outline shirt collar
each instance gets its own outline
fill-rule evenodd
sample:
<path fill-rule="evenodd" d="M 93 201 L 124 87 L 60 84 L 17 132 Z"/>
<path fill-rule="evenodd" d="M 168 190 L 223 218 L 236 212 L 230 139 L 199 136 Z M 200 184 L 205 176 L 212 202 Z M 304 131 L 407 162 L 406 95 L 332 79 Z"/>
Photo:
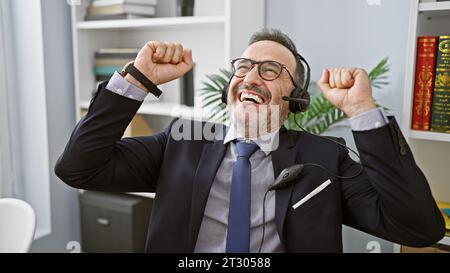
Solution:
<path fill-rule="evenodd" d="M 238 133 L 235 127 L 236 126 L 230 125 L 232 126 L 229 126 L 223 143 L 226 144 L 231 141 L 236 140 L 251 141 L 258 145 L 258 146 L 266 155 L 266 156 L 270 154 L 270 153 L 278 148 L 279 142 L 279 129 L 273 132 L 257 137 L 253 138 L 249 138 L 247 139 Z"/>

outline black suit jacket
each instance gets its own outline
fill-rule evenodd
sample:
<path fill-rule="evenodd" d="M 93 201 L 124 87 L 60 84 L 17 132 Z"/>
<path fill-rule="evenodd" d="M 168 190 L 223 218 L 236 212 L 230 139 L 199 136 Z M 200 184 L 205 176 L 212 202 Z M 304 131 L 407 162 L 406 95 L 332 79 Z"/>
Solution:
<path fill-rule="evenodd" d="M 64 182 L 73 187 L 89 190 L 135 192 L 156 192 L 148 234 L 146 252 L 192 252 L 195 246 L 206 203 L 212 183 L 227 148 L 222 139 L 175 140 L 170 133 L 172 126 L 177 125 L 177 130 L 186 130 L 191 126 L 211 126 L 207 123 L 188 122 L 180 129 L 176 120 L 163 132 L 150 136 L 121 139 L 122 134 L 138 109 L 141 103 L 110 92 L 102 84 L 92 101 L 87 114 L 76 126 L 66 147 L 55 167 L 55 172 Z M 342 223 L 382 238 L 405 245 L 420 247 L 431 245 L 443 237 L 445 231 L 443 218 L 435 203 L 426 179 L 416 164 L 394 118 L 390 118 L 389 125 L 372 130 L 353 133 L 365 170 L 353 179 L 337 179 L 319 168 L 306 166 L 296 184 L 276 192 L 276 225 L 282 242 L 287 252 L 342 252 Z M 325 167 L 332 173 L 347 177 L 357 173 L 360 167 L 349 156 L 347 150 L 332 142 L 305 133 L 287 130 L 283 127 L 280 134 L 280 146 L 271 154 L 275 177 L 285 168 L 297 163 L 317 163 Z M 321 192 L 295 210 L 291 206 L 329 178 L 333 182 Z"/>

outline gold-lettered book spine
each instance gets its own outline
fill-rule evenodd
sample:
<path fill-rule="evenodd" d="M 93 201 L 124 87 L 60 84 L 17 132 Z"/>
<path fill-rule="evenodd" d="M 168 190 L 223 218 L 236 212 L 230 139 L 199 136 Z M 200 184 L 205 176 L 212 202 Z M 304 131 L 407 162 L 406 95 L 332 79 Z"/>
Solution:
<path fill-rule="evenodd" d="M 450 36 L 439 36 L 438 51 L 436 66 L 436 72 L 434 90 L 433 95 L 431 125 L 431 131 L 438 132 L 450 133 Z"/>

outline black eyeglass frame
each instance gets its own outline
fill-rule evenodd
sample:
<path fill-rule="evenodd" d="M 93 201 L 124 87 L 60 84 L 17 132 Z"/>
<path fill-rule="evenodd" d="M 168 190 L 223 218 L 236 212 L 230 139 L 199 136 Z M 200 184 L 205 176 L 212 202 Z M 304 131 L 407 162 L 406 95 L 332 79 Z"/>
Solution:
<path fill-rule="evenodd" d="M 253 69 L 256 64 L 258 65 L 258 73 L 260 77 L 266 81 L 271 81 L 275 80 L 281 76 L 282 72 L 284 68 L 287 72 L 295 88 L 297 88 L 297 86 L 295 82 L 293 77 L 289 71 L 286 66 L 276 61 L 270 60 L 259 61 L 255 61 L 251 59 L 245 58 L 236 58 L 231 61 L 231 66 L 234 77 L 235 76 L 239 78 L 243 78 Z M 264 78 L 261 73 L 261 64 L 266 63 L 270 63 L 275 63 L 281 67 L 280 73 L 274 78 L 269 80 Z M 250 62 L 252 66 L 251 67 L 249 71 L 242 76 L 237 76 L 236 74 L 236 70 L 234 66 L 235 61 L 236 62 L 240 60 L 245 60 Z"/>

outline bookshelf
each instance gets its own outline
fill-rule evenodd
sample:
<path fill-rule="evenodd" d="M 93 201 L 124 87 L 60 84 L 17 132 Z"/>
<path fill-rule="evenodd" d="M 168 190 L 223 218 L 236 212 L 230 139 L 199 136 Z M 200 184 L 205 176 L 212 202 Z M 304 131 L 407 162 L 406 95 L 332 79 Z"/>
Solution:
<path fill-rule="evenodd" d="M 185 46 L 192 49 L 194 60 L 196 64 L 194 72 L 194 88 L 198 91 L 206 74 L 216 73 L 221 68 L 228 68 L 230 59 L 239 56 L 246 47 L 250 35 L 256 30 L 264 27 L 265 5 L 265 0 L 195 0 L 194 16 L 180 17 L 175 17 L 175 0 L 158 0 L 158 5 L 156 9 L 156 17 L 152 18 L 121 20 L 84 21 L 86 9 L 90 4 L 91 0 L 81 0 L 79 5 L 71 6 L 73 54 L 75 87 L 75 107 L 77 120 L 81 119 L 81 113 L 88 109 L 92 91 L 95 85 L 94 65 L 95 67 L 94 53 L 100 48 L 130 47 L 141 48 L 147 41 L 152 40 L 179 42 Z M 180 104 L 179 81 L 177 80 L 159 86 L 164 93 L 158 101 L 150 94 L 138 111 L 152 125 L 159 122 L 159 127 L 165 127 L 164 123 L 175 117 L 181 117 L 195 119 L 204 119 L 201 110 L 201 102 L 197 95 L 194 99 L 194 106 L 190 107 Z M 151 198 L 154 198 L 154 193 L 129 193 Z"/>
<path fill-rule="evenodd" d="M 450 34 L 450 1 L 444 2 L 435 2 L 419 3 L 419 0 L 413 0 L 411 3 L 408 36 L 408 40 L 406 53 L 405 82 L 405 90 L 403 93 L 403 99 L 404 103 L 403 108 L 402 130 L 412 150 L 417 163 L 425 174 L 430 184 L 431 189 L 436 200 L 446 202 L 450 202 L 450 170 L 448 163 L 450 160 L 450 134 L 415 130 L 411 129 L 412 119 L 413 100 L 415 73 L 417 37 L 428 35 L 441 35 Z M 450 245 L 450 237 L 445 237 L 440 243 Z"/>
<path fill-rule="evenodd" d="M 158 0 L 155 18 L 146 18 L 122 20 L 106 20 L 84 21 L 86 9 L 90 4 L 91 0 L 81 0 L 79 5 L 71 6 L 74 70 L 76 111 L 77 121 L 80 117 L 80 110 L 87 110 L 95 85 L 94 65 L 95 67 L 94 53 L 101 48 L 131 47 L 140 48 L 149 40 L 180 42 L 185 46 L 192 49 L 194 60 L 196 64 L 194 72 L 194 87 L 197 91 L 205 79 L 205 75 L 218 72 L 219 68 L 229 67 L 229 60 L 240 55 L 245 48 L 249 37 L 256 30 L 264 26 L 265 0 L 250 0 L 246 1 L 232 0 L 195 0 L 194 16 L 180 17 L 175 16 L 175 6 L 176 0 Z M 137 113 L 145 115 L 146 119 L 150 121 L 159 117 L 184 117 L 196 119 L 205 119 L 200 110 L 201 104 L 200 98 L 195 94 L 194 101 L 194 106 L 190 107 L 180 104 L 179 81 L 177 80 L 159 86 L 163 94 L 159 100 L 149 95 Z M 247 19 L 251 13 L 251 20 Z"/>

